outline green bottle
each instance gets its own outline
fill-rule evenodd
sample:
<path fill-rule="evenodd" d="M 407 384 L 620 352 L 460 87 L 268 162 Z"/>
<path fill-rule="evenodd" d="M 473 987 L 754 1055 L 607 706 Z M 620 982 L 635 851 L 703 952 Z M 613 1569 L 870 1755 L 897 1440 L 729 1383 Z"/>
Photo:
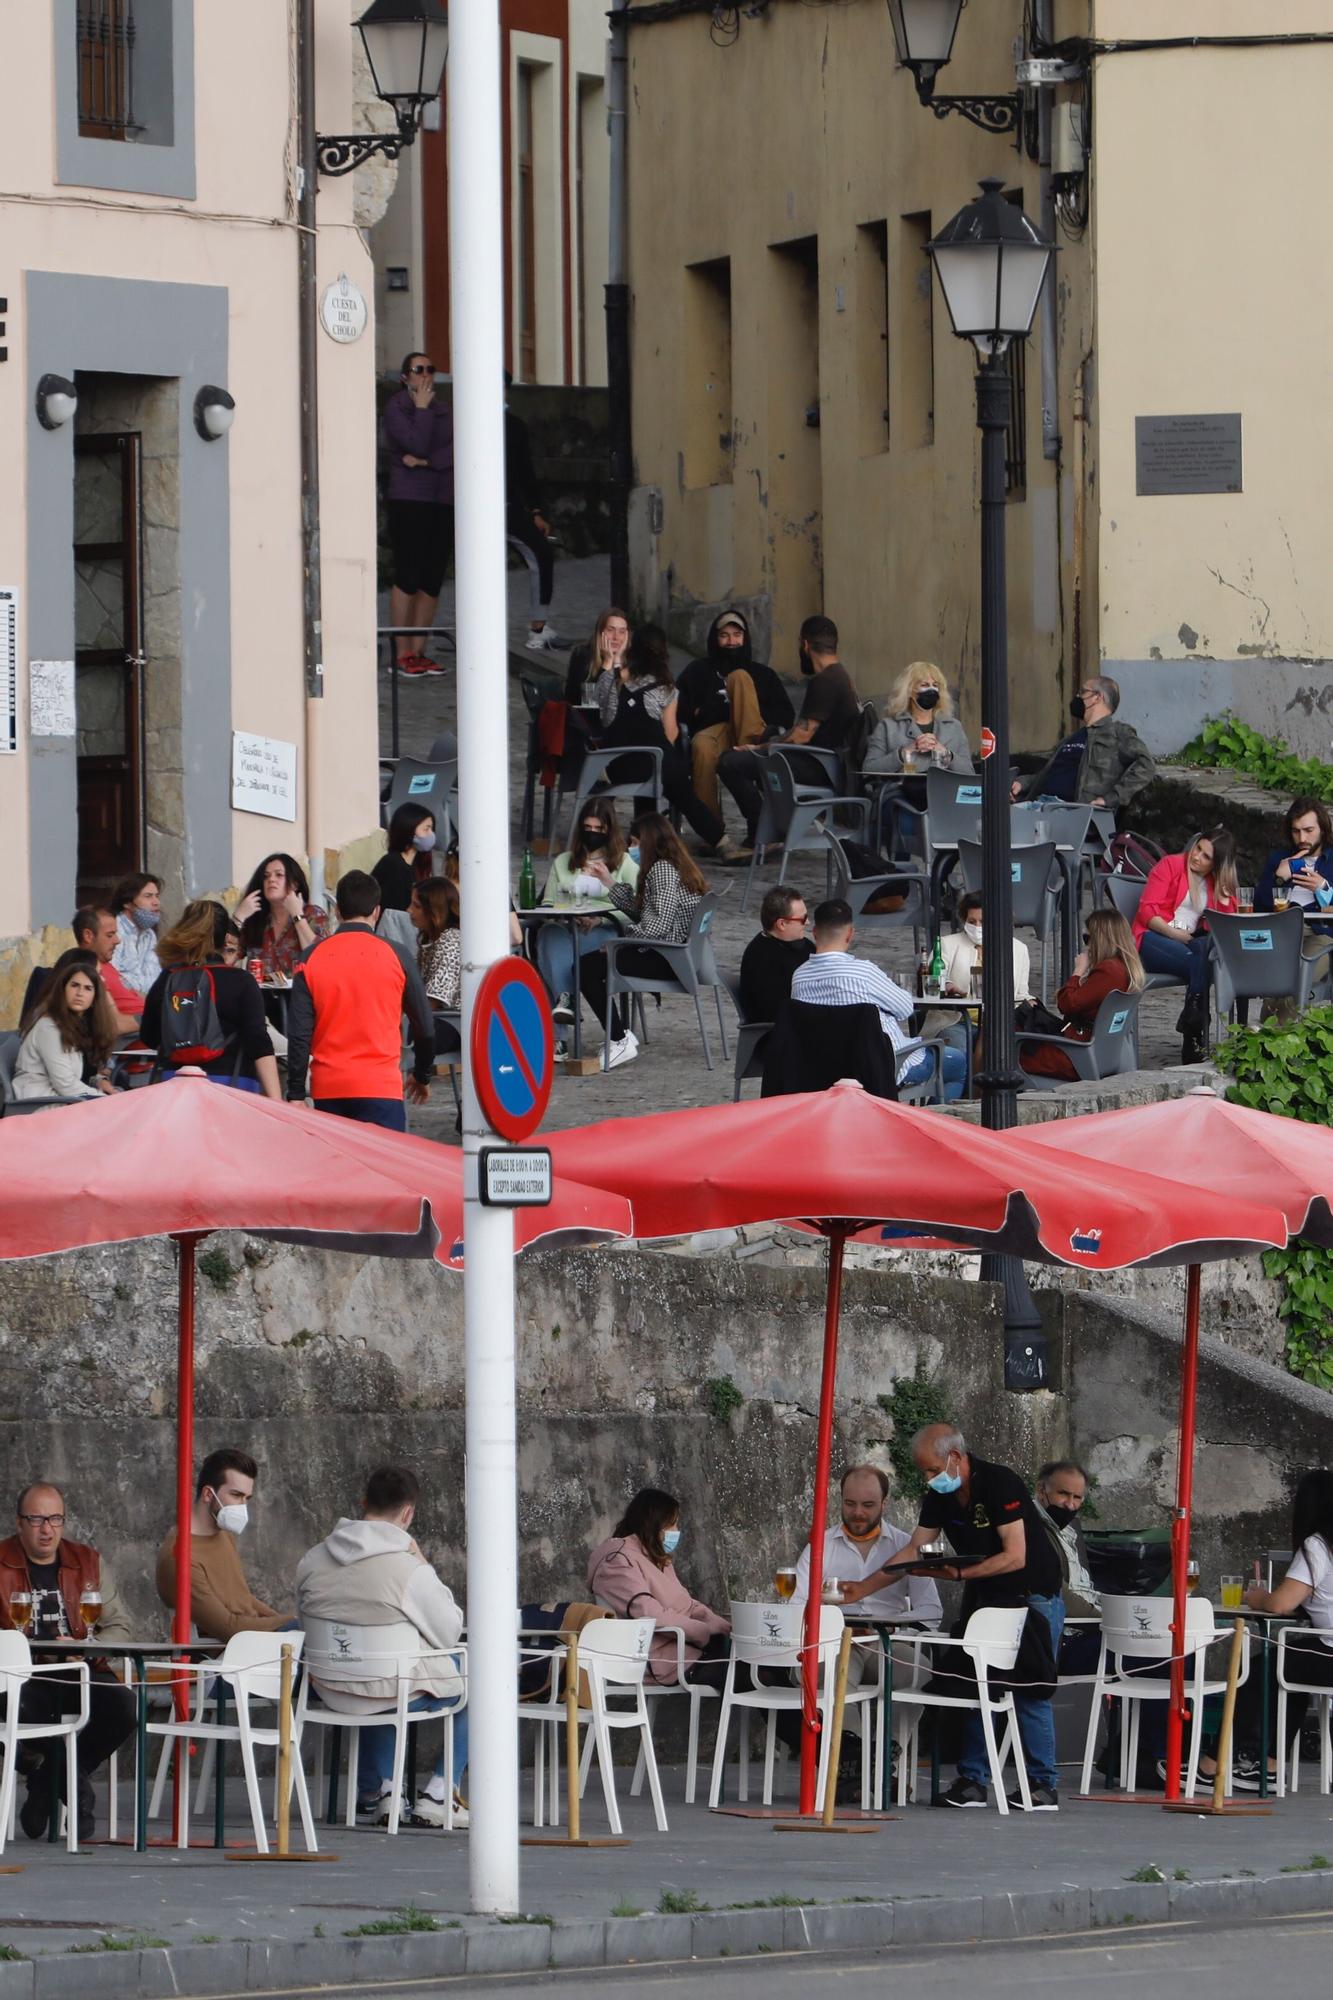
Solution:
<path fill-rule="evenodd" d="M 534 863 L 531 848 L 525 848 L 523 856 L 518 885 L 518 898 L 519 906 L 524 909 L 532 909 L 537 904 Z"/>
<path fill-rule="evenodd" d="M 942 992 L 944 975 L 944 963 L 941 940 L 937 935 L 930 966 L 930 978 L 935 994 Z"/>

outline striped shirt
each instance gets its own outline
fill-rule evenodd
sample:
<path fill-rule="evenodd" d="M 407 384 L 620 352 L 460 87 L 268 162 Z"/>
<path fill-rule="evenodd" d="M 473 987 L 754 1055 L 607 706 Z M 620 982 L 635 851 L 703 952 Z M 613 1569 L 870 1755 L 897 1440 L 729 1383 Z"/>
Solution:
<path fill-rule="evenodd" d="M 804 1004 L 830 1006 L 868 1004 L 878 1007 L 884 1032 L 888 1034 L 899 1058 L 920 1049 L 920 1038 L 906 1034 L 901 1024 L 910 1019 L 917 1003 L 876 964 L 843 951 L 817 952 L 794 973 L 790 998 Z"/>

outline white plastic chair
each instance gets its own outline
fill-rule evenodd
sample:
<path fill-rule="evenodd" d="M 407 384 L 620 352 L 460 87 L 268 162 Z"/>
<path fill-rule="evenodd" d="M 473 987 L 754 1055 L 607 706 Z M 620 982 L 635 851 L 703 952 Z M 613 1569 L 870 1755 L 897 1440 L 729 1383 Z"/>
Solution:
<path fill-rule="evenodd" d="M 453 1719 L 467 1704 L 466 1646 L 460 1645 L 438 1652 L 422 1649 L 417 1628 L 405 1622 L 365 1628 L 306 1616 L 305 1669 L 296 1711 L 300 1728 L 343 1729 L 349 1731 L 346 1826 L 355 1827 L 361 1729 L 386 1725 L 394 1729 L 393 1789 L 388 1828 L 391 1837 L 399 1831 L 408 1730 L 416 1723 L 442 1721 L 444 1729 L 445 1810 L 444 1831 L 453 1831 Z M 455 1662 L 464 1685 L 461 1698 L 440 1697 L 440 1710 L 410 1712 L 409 1704 L 422 1690 L 416 1683 L 418 1669 L 434 1661 Z M 318 1698 L 341 1681 L 359 1683 L 368 1680 L 394 1680 L 396 1696 L 374 1708 L 348 1713 L 324 1705 Z M 316 1788 L 323 1779 L 323 1735 L 317 1739 Z"/>
<path fill-rule="evenodd" d="M 1129 1791 L 1137 1763 L 1141 1703 L 1146 1700 L 1165 1701 L 1170 1697 L 1169 1668 L 1152 1673 L 1135 1670 L 1135 1661 L 1164 1661 L 1172 1654 L 1172 1600 L 1168 1597 L 1102 1596 L 1102 1645 L 1089 1720 L 1080 1791 L 1089 1794 L 1097 1733 L 1105 1698 L 1127 1704 L 1120 1748 L 1120 1788 Z M 1206 1678 L 1206 1653 L 1217 1637 L 1212 1604 L 1203 1598 L 1186 1599 L 1185 1661 L 1186 1693 L 1191 1709 L 1190 1738 L 1185 1797 L 1195 1795 L 1202 1735 L 1204 1697 L 1225 1691 L 1227 1677 Z M 1240 1678 L 1244 1681 L 1249 1669 L 1249 1635 L 1247 1631 Z M 1224 1786 L 1230 1791 L 1231 1773 L 1229 1759 Z"/>
<path fill-rule="evenodd" d="M 687 1680 L 684 1652 L 685 1636 L 682 1627 L 658 1623 L 655 1636 L 673 1635 L 676 1643 L 675 1680 L 667 1682 L 650 1682 L 645 1677 L 644 1690 L 646 1700 L 654 1706 L 667 1697 L 685 1697 L 689 1705 L 685 1804 L 695 1803 L 700 1714 L 704 1700 L 718 1700 L 718 1691 L 710 1686 L 696 1684 Z M 646 1759 L 641 1746 L 631 1786 L 631 1796 L 640 1796 L 646 1770 Z"/>
<path fill-rule="evenodd" d="M 251 1717 L 251 1703 L 278 1703 L 280 1698 L 282 1646 L 291 1647 L 294 1666 L 303 1652 L 304 1632 L 244 1632 L 234 1634 L 220 1657 L 204 1663 L 181 1664 L 180 1672 L 195 1680 L 196 1692 L 192 1712 L 186 1719 L 147 1724 L 149 1735 L 168 1739 L 239 1743 L 257 1850 L 261 1853 L 269 1852 L 254 1753 L 257 1747 L 277 1748 L 279 1740 L 277 1715 L 272 1726 L 257 1727 Z M 293 1715 L 291 1734 L 292 1773 L 307 1850 L 318 1851 L 302 1760 L 299 1712 Z M 210 1679 L 224 1679 L 232 1686 L 236 1721 L 224 1723 L 204 1719 Z M 182 1786 L 178 1846 L 188 1848 L 189 1786 Z"/>
<path fill-rule="evenodd" d="M 1003 1781 L 1004 1764 L 1012 1754 L 1023 1808 L 1030 1811 L 1031 1797 L 1013 1690 L 992 1688 L 989 1677 L 992 1672 L 1010 1672 L 1014 1667 L 1027 1615 L 1026 1607 L 984 1607 L 972 1613 L 960 1639 L 939 1633 L 894 1635 L 894 1644 L 911 1644 L 920 1650 L 933 1646 L 954 1646 L 969 1656 L 975 1673 L 976 1693 L 945 1694 L 914 1685 L 910 1697 L 912 1712 L 900 1738 L 898 1804 L 915 1797 L 919 1735 L 925 1708 L 979 1710 L 998 1811 L 1006 1816 L 1009 1809 Z M 1004 1735 L 997 1739 L 996 1719 L 1004 1717 Z"/>
<path fill-rule="evenodd" d="M 656 1622 L 651 1619 L 606 1619 L 587 1624 L 579 1634 L 577 1654 L 578 1671 L 588 1677 L 589 1705 L 578 1710 L 579 1726 L 588 1726 L 579 1778 L 581 1796 L 595 1747 L 611 1832 L 618 1837 L 622 1829 L 615 1788 L 611 1740 L 612 1730 L 637 1729 L 659 1832 L 668 1830 L 643 1683 Z M 566 1707 L 555 1662 L 563 1668 L 568 1649 L 559 1645 L 549 1654 L 554 1666 L 546 1695 L 538 1700 L 518 1703 L 519 1718 L 538 1724 L 534 1766 L 534 1825 L 544 1825 L 543 1806 L 547 1805 L 553 1826 L 559 1823 L 558 1767 L 561 1732 L 566 1724 Z M 632 1705 L 616 1708 L 608 1697 L 632 1693 Z M 549 1779 L 547 1763 L 548 1734 L 550 1754 Z"/>
<path fill-rule="evenodd" d="M 1326 1683 L 1313 1683 L 1299 1678 L 1299 1668 L 1292 1670 L 1302 1653 L 1312 1650 L 1307 1644 L 1293 1648 L 1295 1660 L 1290 1662 L 1288 1643 L 1295 1634 L 1308 1639 L 1310 1627 L 1287 1625 L 1278 1632 L 1276 1662 L 1278 1695 L 1277 1716 L 1277 1774 L 1276 1795 L 1280 1798 L 1286 1794 L 1287 1711 L 1289 1693 L 1304 1693 L 1315 1698 L 1320 1737 L 1320 1793 L 1327 1796 L 1333 1788 L 1333 1744 L 1330 1739 L 1330 1712 L 1333 1705 L 1333 1689 Z M 1291 1789 L 1294 1794 L 1299 1789 L 1300 1740 L 1298 1734 L 1291 1750 Z"/>
<path fill-rule="evenodd" d="M 784 1676 L 783 1684 L 736 1688 L 737 1668 L 799 1670 L 801 1665 L 805 1605 L 794 1603 L 731 1603 L 732 1649 L 722 1699 L 712 1770 L 709 1805 L 714 1810 L 719 1802 L 732 1712 L 738 1711 L 740 1724 L 738 1800 L 748 1799 L 750 1715 L 758 1709 L 766 1713 L 763 1805 L 772 1804 L 777 1714 L 782 1711 L 802 1713 L 803 1691 Z M 845 1716 L 862 1722 L 862 1802 L 870 1807 L 872 1762 L 879 1768 L 872 1739 L 882 1691 L 882 1653 L 877 1635 L 865 1641 L 879 1663 L 875 1676 L 847 1689 Z M 833 1605 L 821 1605 L 817 1707 L 826 1721 L 833 1708 L 837 1658 L 844 1622 L 843 1612 Z M 816 1804 L 823 1800 L 831 1741 L 827 1726 L 821 1730 Z"/>
<path fill-rule="evenodd" d="M 76 1804 L 78 1787 L 77 1736 L 89 1718 L 89 1667 L 87 1661 L 34 1668 L 27 1636 L 17 1631 L 0 1631 L 0 1678 L 5 1696 L 5 1716 L 0 1738 L 3 1755 L 3 1772 L 0 1776 L 0 1855 L 7 1839 L 13 1839 L 16 1814 L 17 1751 L 21 1743 L 64 1739 L 66 1770 L 66 1843 L 69 1853 L 77 1852 L 78 1813 Z M 77 1677 L 80 1703 L 79 1712 L 54 1721 L 24 1723 L 19 1720 L 21 1690 L 31 1680 L 51 1680 L 57 1677 Z M 52 1811 L 61 1809 L 53 1799 Z"/>

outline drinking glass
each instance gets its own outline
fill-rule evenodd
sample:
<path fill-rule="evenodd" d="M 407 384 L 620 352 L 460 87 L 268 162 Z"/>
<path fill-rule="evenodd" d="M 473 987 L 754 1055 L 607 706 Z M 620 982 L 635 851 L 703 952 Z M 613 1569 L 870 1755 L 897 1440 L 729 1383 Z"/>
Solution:
<path fill-rule="evenodd" d="M 784 1567 L 776 1570 L 773 1579 L 773 1585 L 776 1596 L 783 1602 L 791 1600 L 795 1592 L 797 1577 L 795 1568 Z"/>
<path fill-rule="evenodd" d="M 89 1588 L 82 1591 L 80 1597 L 80 1611 L 86 1631 L 91 1632 L 100 1620 L 103 1600 L 100 1590 Z"/>
<path fill-rule="evenodd" d="M 915 745 L 905 744 L 901 751 L 901 768 L 904 773 L 911 773 L 915 767 Z"/>
<path fill-rule="evenodd" d="M 1238 889 L 1238 899 L 1239 909 L 1242 914 L 1249 914 L 1253 912 L 1254 904 L 1254 890 L 1252 886 L 1241 885 Z"/>
<path fill-rule="evenodd" d="M 25 1632 L 31 1623 L 33 1603 L 31 1591 L 21 1591 L 12 1593 L 9 1602 L 11 1624 L 16 1631 Z"/>
<path fill-rule="evenodd" d="M 835 1578 L 827 1578 L 823 1584 L 821 1601 L 826 1604 L 833 1605 L 839 1605 L 843 1602 L 840 1581 Z"/>
<path fill-rule="evenodd" d="M 1237 1610 L 1241 1608 L 1243 1597 L 1243 1578 L 1239 1575 L 1223 1575 L 1220 1581 L 1221 1603 L 1223 1610 Z"/>
<path fill-rule="evenodd" d="M 1199 1566 L 1196 1560 L 1190 1560 L 1186 1567 L 1186 1587 L 1187 1595 L 1192 1595 L 1197 1591 L 1199 1584 Z"/>
<path fill-rule="evenodd" d="M 1274 886 L 1273 895 L 1274 913 L 1282 913 L 1286 911 L 1289 901 L 1289 885 L 1278 882 Z"/>

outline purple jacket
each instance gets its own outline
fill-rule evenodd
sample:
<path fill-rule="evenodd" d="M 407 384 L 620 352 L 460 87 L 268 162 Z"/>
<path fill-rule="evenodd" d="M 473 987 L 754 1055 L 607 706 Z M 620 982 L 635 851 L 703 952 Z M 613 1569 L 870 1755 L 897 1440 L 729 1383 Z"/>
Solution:
<path fill-rule="evenodd" d="M 388 501 L 409 500 L 453 504 L 453 427 L 451 406 L 437 402 L 423 410 L 416 407 L 407 388 L 400 388 L 387 403 L 382 427 L 389 456 Z M 411 468 L 402 463 L 405 455 L 428 459 L 428 465 Z"/>

